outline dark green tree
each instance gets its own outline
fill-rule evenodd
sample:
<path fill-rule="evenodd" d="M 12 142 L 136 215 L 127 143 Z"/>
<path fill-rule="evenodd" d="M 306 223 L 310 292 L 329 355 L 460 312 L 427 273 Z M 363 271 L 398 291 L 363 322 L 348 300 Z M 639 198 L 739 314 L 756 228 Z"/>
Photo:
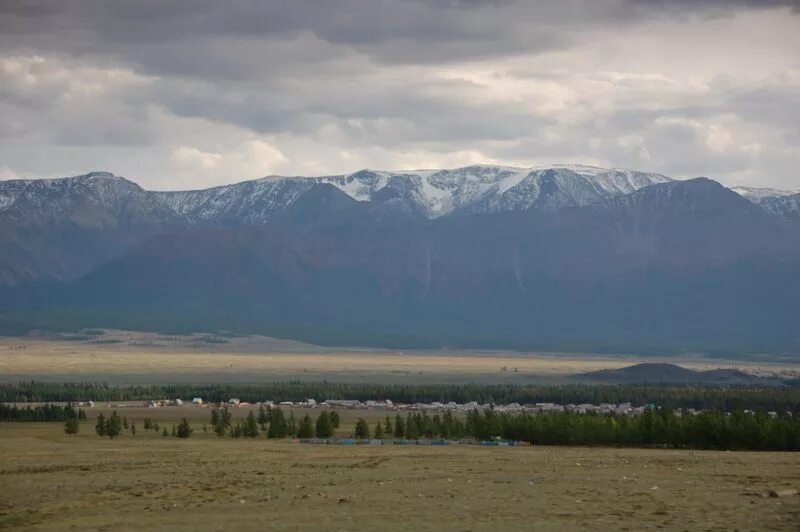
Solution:
<path fill-rule="evenodd" d="M 190 425 L 186 417 L 184 417 L 177 427 L 176 432 L 176 436 L 183 439 L 190 437 L 193 430 Z"/>
<path fill-rule="evenodd" d="M 393 434 L 395 438 L 405 438 L 405 424 L 400 414 L 396 414 L 394 425 L 394 432 Z"/>
<path fill-rule="evenodd" d="M 122 430 L 122 420 L 115 409 L 106 421 L 105 425 L 105 433 L 111 440 L 120 434 Z"/>
<path fill-rule="evenodd" d="M 383 439 L 384 435 L 383 428 L 380 422 L 377 422 L 375 428 L 374 433 L 373 435 L 374 439 Z"/>
<path fill-rule="evenodd" d="M 315 431 L 318 438 L 328 438 L 332 437 L 334 433 L 334 429 L 331 420 L 330 414 L 326 411 L 322 411 L 317 418 L 316 423 Z"/>
<path fill-rule="evenodd" d="M 257 421 L 262 431 L 266 431 L 266 426 L 269 421 L 269 417 L 264 405 L 262 403 L 259 407 L 259 411 Z"/>
<path fill-rule="evenodd" d="M 64 431 L 67 435 L 74 436 L 79 432 L 80 426 L 77 416 L 69 419 L 65 422 Z"/>
<path fill-rule="evenodd" d="M 287 426 L 285 417 L 283 411 L 279 408 L 275 408 L 271 410 L 271 417 L 267 434 L 267 438 L 285 438 L 287 435 Z"/>
<path fill-rule="evenodd" d="M 251 410 L 248 415 L 246 419 L 242 428 L 242 436 L 250 438 L 256 438 L 259 433 L 259 429 L 255 414 Z"/>
<path fill-rule="evenodd" d="M 297 423 L 293 412 L 290 411 L 289 415 L 286 422 L 286 432 L 287 436 L 295 437 L 297 430 Z"/>
<path fill-rule="evenodd" d="M 406 439 L 415 440 L 419 438 L 420 434 L 419 427 L 416 416 L 409 414 L 405 421 L 405 435 Z"/>
<path fill-rule="evenodd" d="M 358 418 L 355 427 L 355 437 L 358 439 L 370 439 L 370 432 L 368 423 L 362 418 Z"/>
<path fill-rule="evenodd" d="M 100 413 L 97 418 L 95 426 L 95 430 L 98 436 L 105 436 L 106 424 L 104 414 Z"/>
<path fill-rule="evenodd" d="M 310 438 L 314 437 L 315 433 L 315 427 L 307 413 L 302 419 L 298 427 L 297 434 L 297 438 Z"/>
<path fill-rule="evenodd" d="M 333 429 L 334 430 L 338 429 L 340 425 L 340 417 L 338 413 L 334 410 L 329 413 L 330 421 L 331 425 Z"/>

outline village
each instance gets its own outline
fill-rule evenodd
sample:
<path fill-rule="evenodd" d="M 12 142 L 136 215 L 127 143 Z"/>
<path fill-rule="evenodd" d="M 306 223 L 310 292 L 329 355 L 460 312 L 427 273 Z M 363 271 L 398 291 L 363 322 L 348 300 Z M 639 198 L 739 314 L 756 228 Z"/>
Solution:
<path fill-rule="evenodd" d="M 504 404 L 470 402 L 464 403 L 449 402 L 411 403 L 397 403 L 390 400 L 367 400 L 331 399 L 319 402 L 311 398 L 299 402 L 266 400 L 252 403 L 233 398 L 223 402 L 206 401 L 202 398 L 196 397 L 189 401 L 185 401 L 179 398 L 173 399 L 147 400 L 142 403 L 132 404 L 106 404 L 107 407 L 124 407 L 139 406 L 149 408 L 156 408 L 189 406 L 206 408 L 213 407 L 244 408 L 250 407 L 281 408 L 313 408 L 357 410 L 410 411 L 445 411 L 465 413 L 474 410 L 493 410 L 497 412 L 522 413 L 556 413 L 565 412 L 582 414 L 589 413 L 634 416 L 641 415 L 648 408 L 656 408 L 652 404 L 636 406 L 629 402 L 614 404 L 610 403 L 592 404 L 559 404 L 550 402 L 527 404 L 512 403 Z M 95 401 L 84 401 L 77 405 L 90 408 L 95 406 Z M 681 411 L 687 414 L 696 414 L 703 410 L 688 408 Z"/>

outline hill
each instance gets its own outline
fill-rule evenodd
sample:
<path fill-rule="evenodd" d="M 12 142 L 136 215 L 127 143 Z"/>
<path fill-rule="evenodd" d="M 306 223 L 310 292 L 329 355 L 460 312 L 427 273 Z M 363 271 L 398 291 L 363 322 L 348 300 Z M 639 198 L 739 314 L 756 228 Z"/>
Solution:
<path fill-rule="evenodd" d="M 608 369 L 576 375 L 577 380 L 585 382 L 611 384 L 684 384 L 707 385 L 760 385 L 779 384 L 776 380 L 751 375 L 735 369 L 718 369 L 702 371 L 688 369 L 674 364 L 664 363 L 641 363 L 617 369 Z"/>

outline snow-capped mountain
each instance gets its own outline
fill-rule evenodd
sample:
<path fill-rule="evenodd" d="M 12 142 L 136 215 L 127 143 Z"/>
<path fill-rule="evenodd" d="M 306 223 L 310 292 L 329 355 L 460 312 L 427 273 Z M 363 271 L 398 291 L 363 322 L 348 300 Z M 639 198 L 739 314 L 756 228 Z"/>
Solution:
<path fill-rule="evenodd" d="M 760 193 L 758 204 L 706 177 L 675 181 L 661 175 L 581 166 L 556 165 L 542 168 L 475 166 L 446 170 L 387 172 L 365 170 L 347 175 L 316 177 L 271 177 L 200 191 L 152 192 L 105 172 L 56 180 L 0 182 L 0 331 L 69 326 L 241 331 L 352 345 L 447 345 L 567 350 L 706 349 L 797 352 L 800 342 L 796 317 L 800 291 L 800 225 L 794 221 L 799 196 Z"/>
<path fill-rule="evenodd" d="M 72 279 L 87 272 L 98 264 L 129 250 L 146 239 L 167 229 L 185 225 L 181 217 L 133 182 L 101 171 L 71 178 L 55 179 L 0 181 L 0 284 L 12 285 L 25 281 L 43 278 Z"/>
<path fill-rule="evenodd" d="M 766 199 L 777 198 L 799 194 L 800 191 L 790 191 L 771 188 L 762 188 L 739 186 L 730 188 L 735 192 L 754 203 L 759 204 Z"/>
<path fill-rule="evenodd" d="M 738 186 L 730 188 L 736 193 L 756 204 L 769 213 L 787 220 L 794 221 L 800 221 L 800 191 L 791 191 L 768 188 L 759 188 Z"/>
<path fill-rule="evenodd" d="M 153 192 L 154 196 L 163 204 L 190 223 L 196 223 L 204 221 L 212 221 L 226 225 L 262 223 L 290 206 L 314 185 L 311 179 L 297 178 L 265 178 L 232 185 L 192 191 L 164 192 Z"/>
<path fill-rule="evenodd" d="M 63 222 L 69 220 L 80 226 L 111 224 L 172 222 L 177 220 L 176 214 L 158 202 L 153 201 L 152 194 L 130 181 L 107 172 L 95 172 L 71 178 L 0 181 L 0 214 L 24 219 L 32 223 Z"/>
<path fill-rule="evenodd" d="M 800 193 L 790 195 L 784 195 L 765 198 L 758 204 L 764 209 L 774 215 L 779 216 L 788 220 L 796 221 L 800 221 Z"/>
<path fill-rule="evenodd" d="M 395 172 L 364 170 L 351 174 L 308 178 L 275 176 L 206 190 L 155 193 L 160 201 L 191 222 L 211 220 L 250 223 L 262 222 L 293 204 L 315 183 L 334 186 L 357 201 L 368 201 L 397 206 L 404 210 L 415 212 L 432 219 L 453 213 L 475 213 L 520 210 L 535 208 L 552 211 L 568 206 L 580 206 L 632 192 L 646 186 L 671 181 L 663 175 L 617 169 L 605 169 L 580 165 L 528 168 L 476 165 L 456 169 Z"/>

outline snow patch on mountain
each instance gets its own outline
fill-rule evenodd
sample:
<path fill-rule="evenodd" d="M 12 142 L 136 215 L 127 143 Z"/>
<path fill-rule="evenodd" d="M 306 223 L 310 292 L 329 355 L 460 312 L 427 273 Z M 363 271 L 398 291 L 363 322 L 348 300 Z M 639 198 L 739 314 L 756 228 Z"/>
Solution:
<path fill-rule="evenodd" d="M 730 189 L 747 199 L 755 203 L 759 204 L 766 199 L 773 198 L 777 198 L 795 195 L 800 193 L 800 191 L 793 191 L 781 190 L 770 188 L 760 188 L 740 186 L 737 186 Z"/>
<path fill-rule="evenodd" d="M 764 198 L 759 204 L 763 209 L 772 214 L 792 221 L 800 221 L 800 192 L 798 194 Z"/>

